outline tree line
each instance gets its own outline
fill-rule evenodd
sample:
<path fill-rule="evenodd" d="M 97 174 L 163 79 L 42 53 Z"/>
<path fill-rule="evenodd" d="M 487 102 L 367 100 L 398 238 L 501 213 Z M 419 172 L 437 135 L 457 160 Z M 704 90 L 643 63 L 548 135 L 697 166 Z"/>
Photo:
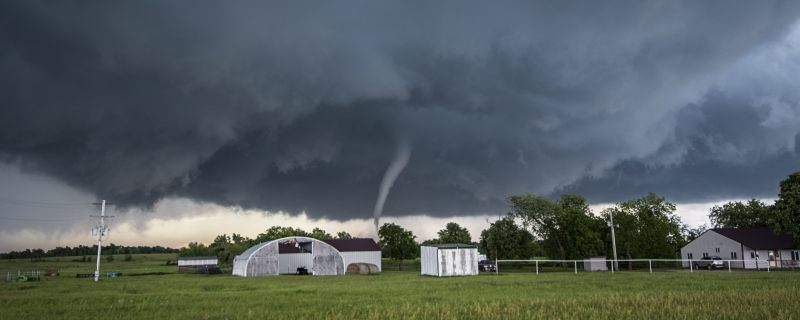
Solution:
<path fill-rule="evenodd" d="M 75 247 L 66 246 L 64 247 L 58 247 L 46 251 L 40 248 L 34 249 L 28 249 L 17 251 L 10 251 L 6 253 L 0 253 L 0 259 L 32 259 L 34 260 L 49 257 L 82 256 L 87 256 L 96 255 L 97 251 L 97 245 L 89 246 L 80 245 Z M 140 254 L 163 253 L 176 253 L 179 249 L 159 246 L 121 246 L 112 243 L 101 248 L 104 255 L 125 254 Z"/>

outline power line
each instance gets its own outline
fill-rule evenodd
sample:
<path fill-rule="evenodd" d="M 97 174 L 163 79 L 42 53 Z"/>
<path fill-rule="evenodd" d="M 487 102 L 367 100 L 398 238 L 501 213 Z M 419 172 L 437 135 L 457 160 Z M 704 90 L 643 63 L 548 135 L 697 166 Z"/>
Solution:
<path fill-rule="evenodd" d="M 8 204 L 12 205 L 30 207 L 57 208 L 72 208 L 87 207 L 92 204 L 88 202 L 50 202 L 22 199 L 5 196 L 0 195 L 0 203 Z"/>
<path fill-rule="evenodd" d="M 99 218 L 99 227 L 96 228 L 98 236 L 98 247 L 96 263 L 96 270 L 94 276 L 94 280 L 95 282 L 99 281 L 99 273 L 102 243 L 103 236 L 107 235 L 110 229 L 106 227 L 105 222 L 105 218 L 111 218 L 114 216 L 106 216 L 105 213 L 106 205 L 112 205 L 111 203 L 107 203 L 106 200 L 102 200 L 102 201 L 98 203 L 93 204 L 101 206 L 101 216 L 91 216 Z"/>
<path fill-rule="evenodd" d="M 23 221 L 46 222 L 61 222 L 78 221 L 86 219 L 84 218 L 65 218 L 61 219 L 47 218 L 25 217 L 10 217 L 0 216 L 0 220 L 8 220 Z"/>

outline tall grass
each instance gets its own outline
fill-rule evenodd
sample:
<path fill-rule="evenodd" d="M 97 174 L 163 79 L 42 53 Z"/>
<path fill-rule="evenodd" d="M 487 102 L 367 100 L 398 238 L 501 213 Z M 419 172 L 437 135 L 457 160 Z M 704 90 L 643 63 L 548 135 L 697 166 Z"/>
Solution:
<path fill-rule="evenodd" d="M 518 273 L 451 278 L 424 277 L 410 272 L 391 272 L 370 276 L 286 276 L 247 278 L 228 276 L 172 275 L 117 278 L 96 283 L 71 277 L 47 278 L 40 282 L 0 284 L 0 319 L 84 319 L 96 317 L 115 319 L 321 319 L 487 319 L 577 318 L 584 319 L 636 318 L 692 319 L 701 318 L 728 319 L 767 318 L 793 318 L 800 314 L 800 272 L 751 272 L 729 273 L 725 272 L 615 273 L 558 273 L 537 275 Z M 135 259 L 128 266 L 148 263 Z"/>

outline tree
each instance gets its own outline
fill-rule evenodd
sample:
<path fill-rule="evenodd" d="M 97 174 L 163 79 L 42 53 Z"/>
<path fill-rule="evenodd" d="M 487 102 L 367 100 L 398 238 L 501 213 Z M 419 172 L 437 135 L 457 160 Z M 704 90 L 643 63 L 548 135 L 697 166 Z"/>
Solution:
<path fill-rule="evenodd" d="M 698 237 L 703 233 L 708 230 L 708 226 L 704 224 L 694 228 L 692 228 L 687 225 L 683 225 L 683 231 L 685 242 L 687 243 L 692 241 Z"/>
<path fill-rule="evenodd" d="M 290 227 L 273 226 L 266 230 L 265 232 L 258 235 L 255 240 L 255 243 L 260 243 L 278 239 L 287 237 L 300 236 L 308 236 L 308 233 L 301 229 L 297 228 L 297 229 Z"/>
<path fill-rule="evenodd" d="M 619 250 L 626 259 L 643 258 L 674 258 L 678 250 L 686 243 L 681 232 L 682 224 L 679 218 L 674 213 L 676 206 L 653 193 L 649 193 L 647 196 L 637 199 L 625 201 L 605 210 L 602 214 L 607 221 L 612 213 L 615 226 L 616 241 Z"/>
<path fill-rule="evenodd" d="M 472 242 L 471 236 L 468 230 L 453 222 L 451 222 L 446 225 L 445 229 L 438 231 L 438 243 L 461 243 L 468 244 Z"/>
<path fill-rule="evenodd" d="M 349 233 L 344 231 L 340 231 L 339 233 L 338 231 L 336 238 L 339 239 L 352 239 L 352 237 Z"/>
<path fill-rule="evenodd" d="M 800 239 L 800 172 L 796 172 L 780 182 L 780 191 L 778 199 L 775 203 L 774 210 L 774 215 L 771 225 L 776 232 L 787 233 L 793 235 L 795 239 Z"/>
<path fill-rule="evenodd" d="M 604 253 L 604 247 L 600 232 L 597 227 L 598 223 L 592 214 L 584 198 L 578 195 L 568 194 L 562 195 L 558 201 L 553 201 L 538 195 L 526 194 L 522 195 L 511 196 L 508 200 L 512 208 L 511 215 L 520 218 L 524 226 L 541 239 L 546 254 L 550 257 L 557 257 L 561 259 L 579 259 Z"/>
<path fill-rule="evenodd" d="M 596 228 L 596 224 L 592 214 L 584 198 L 578 195 L 571 194 L 561 195 L 561 197 L 557 202 L 557 230 L 552 231 L 553 236 L 560 237 L 563 248 L 563 259 L 581 259 L 594 256 L 605 255 L 603 242 L 599 232 Z"/>
<path fill-rule="evenodd" d="M 411 231 L 406 230 L 400 226 L 393 223 L 385 223 L 379 228 L 378 233 L 380 239 L 379 243 L 381 247 L 383 256 L 399 261 L 399 267 L 402 271 L 402 259 L 412 259 L 418 257 L 418 246 L 414 239 L 416 238 Z"/>
<path fill-rule="evenodd" d="M 717 228 L 745 228 L 768 227 L 772 218 L 771 207 L 756 199 L 750 199 L 747 203 L 737 202 L 729 202 L 721 206 L 715 206 L 710 209 L 709 217 L 713 226 Z"/>
<path fill-rule="evenodd" d="M 184 257 L 189 256 L 209 256 L 213 254 L 209 248 L 202 243 L 194 242 L 190 242 L 187 247 L 183 247 L 179 249 L 178 256 Z"/>
<path fill-rule="evenodd" d="M 529 259 L 534 253 L 534 238 L 532 234 L 524 229 L 519 227 L 515 222 L 513 216 L 509 215 L 490 224 L 489 228 L 482 231 L 479 247 L 482 252 L 486 252 L 490 259 Z"/>
<path fill-rule="evenodd" d="M 326 240 L 334 238 L 328 233 L 322 229 L 318 228 L 314 228 L 310 234 L 308 234 L 308 237 L 314 238 L 320 240 Z"/>

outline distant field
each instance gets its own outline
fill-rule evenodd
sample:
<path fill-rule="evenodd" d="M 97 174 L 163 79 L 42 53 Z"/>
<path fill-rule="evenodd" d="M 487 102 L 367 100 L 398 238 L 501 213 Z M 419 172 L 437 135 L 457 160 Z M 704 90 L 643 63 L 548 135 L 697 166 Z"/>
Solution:
<path fill-rule="evenodd" d="M 36 262 L 22 261 L 0 261 L 0 270 L 61 265 L 62 276 L 34 282 L 0 284 L 0 319 L 125 319 L 129 318 L 152 319 L 358 319 L 366 318 L 385 319 L 430 318 L 458 319 L 473 318 L 568 318 L 591 319 L 606 318 L 669 319 L 680 318 L 689 319 L 796 318 L 800 312 L 800 272 L 670 272 L 648 273 L 636 272 L 571 274 L 567 272 L 546 274 L 512 273 L 454 278 L 436 278 L 419 276 L 415 271 L 404 272 L 390 271 L 376 276 L 285 276 L 254 278 L 241 278 L 230 276 L 172 275 L 124 277 L 94 283 L 89 280 L 74 278 L 74 272 L 90 272 L 95 265 L 62 258 L 61 261 Z M 112 263 L 102 262 L 104 271 L 141 272 L 173 272 L 177 267 L 163 265 L 167 259 L 174 259 L 174 255 L 135 256 L 132 262 L 123 262 L 121 255 Z"/>

